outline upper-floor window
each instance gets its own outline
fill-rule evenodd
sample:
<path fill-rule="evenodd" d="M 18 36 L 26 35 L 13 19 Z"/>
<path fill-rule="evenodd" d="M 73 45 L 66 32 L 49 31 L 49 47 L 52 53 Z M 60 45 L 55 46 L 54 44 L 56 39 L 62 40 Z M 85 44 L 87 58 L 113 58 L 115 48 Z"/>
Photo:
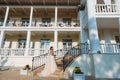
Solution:
<path fill-rule="evenodd" d="M 22 18 L 22 26 L 28 26 L 29 24 L 29 18 Z"/>
<path fill-rule="evenodd" d="M 71 18 L 63 18 L 63 22 L 65 27 L 70 27 L 71 25 Z"/>
<path fill-rule="evenodd" d="M 18 48 L 25 48 L 26 43 L 26 39 L 19 39 L 18 41 L 19 43 Z"/>
<path fill-rule="evenodd" d="M 4 18 L 1 18 L 0 21 L 0 26 L 3 26 L 4 20 Z"/>
<path fill-rule="evenodd" d="M 120 43 L 120 37 L 119 36 L 115 36 L 115 39 L 116 43 Z"/>
<path fill-rule="evenodd" d="M 49 18 L 42 18 L 42 25 L 45 27 L 49 26 L 50 22 L 51 24 L 51 19 Z"/>
<path fill-rule="evenodd" d="M 50 45 L 50 39 L 41 39 L 40 42 L 40 48 L 43 49 L 49 49 Z"/>
<path fill-rule="evenodd" d="M 64 50 L 66 47 L 68 49 L 72 47 L 72 39 L 63 39 L 63 46 Z"/>

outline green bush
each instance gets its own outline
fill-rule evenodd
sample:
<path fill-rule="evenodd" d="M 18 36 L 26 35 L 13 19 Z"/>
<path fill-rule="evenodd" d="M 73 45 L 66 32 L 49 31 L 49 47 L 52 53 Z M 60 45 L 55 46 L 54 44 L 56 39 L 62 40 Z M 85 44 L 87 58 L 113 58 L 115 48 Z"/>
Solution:
<path fill-rule="evenodd" d="M 73 70 L 74 73 L 78 73 L 83 74 L 83 73 L 80 68 L 81 67 L 75 67 Z"/>

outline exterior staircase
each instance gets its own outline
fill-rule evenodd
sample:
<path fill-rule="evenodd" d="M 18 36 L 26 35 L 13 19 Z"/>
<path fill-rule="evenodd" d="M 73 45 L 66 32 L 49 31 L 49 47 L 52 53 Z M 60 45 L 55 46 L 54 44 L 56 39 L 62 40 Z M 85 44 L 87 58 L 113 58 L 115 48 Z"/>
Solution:
<path fill-rule="evenodd" d="M 33 76 L 34 79 L 32 80 L 40 80 L 38 79 L 43 80 L 71 80 L 73 79 L 69 79 L 65 78 L 65 73 L 63 71 L 63 64 L 62 59 L 58 59 L 57 61 L 56 59 L 57 66 L 57 70 L 52 74 L 46 77 L 40 77 L 36 74 L 38 74 L 42 71 L 44 67 L 41 67 L 34 71 L 33 70 L 33 74 L 34 78 Z"/>
<path fill-rule="evenodd" d="M 56 72 L 55 72 L 52 74 L 46 77 L 40 77 L 36 74 L 39 74 L 44 68 L 45 67 L 41 67 L 33 71 L 31 71 L 27 74 L 29 75 L 20 75 L 20 71 L 18 70 L 8 70 L 0 71 L 0 80 L 73 80 L 71 79 L 66 79 L 64 75 L 65 75 L 62 68 L 63 68 L 62 65 L 63 67 L 62 62 L 62 57 L 61 59 L 57 59 L 56 61 L 57 65 L 58 68 L 57 68 Z"/>

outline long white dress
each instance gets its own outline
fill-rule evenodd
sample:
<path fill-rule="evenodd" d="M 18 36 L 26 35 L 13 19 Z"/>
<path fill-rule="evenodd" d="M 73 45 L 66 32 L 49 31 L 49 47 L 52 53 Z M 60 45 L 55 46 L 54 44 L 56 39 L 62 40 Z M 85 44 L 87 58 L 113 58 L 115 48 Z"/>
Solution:
<path fill-rule="evenodd" d="M 52 55 L 48 55 L 47 57 L 47 61 L 45 65 L 44 69 L 39 75 L 39 77 L 44 77 L 49 75 L 53 73 L 54 73 L 57 68 L 57 67 L 54 56 Z"/>

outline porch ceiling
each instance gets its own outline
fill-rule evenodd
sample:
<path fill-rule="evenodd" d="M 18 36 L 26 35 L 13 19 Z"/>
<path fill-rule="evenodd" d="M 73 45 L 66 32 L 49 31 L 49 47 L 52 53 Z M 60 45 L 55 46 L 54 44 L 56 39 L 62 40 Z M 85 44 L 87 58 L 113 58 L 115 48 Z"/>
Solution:
<path fill-rule="evenodd" d="M 15 35 L 19 36 L 23 36 L 27 35 L 27 32 L 25 31 L 6 31 L 5 34 L 11 36 L 17 36 Z"/>
<path fill-rule="evenodd" d="M 3 5 L 79 5 L 80 4 L 80 0 L 0 0 L 0 4 Z"/>
<path fill-rule="evenodd" d="M 118 24 L 118 18 L 97 18 L 97 24 L 98 28 L 104 28 L 102 29 L 107 28 L 112 29 L 116 29 L 120 26 L 118 26 L 119 22 Z"/>
<path fill-rule="evenodd" d="M 24 16 L 29 18 L 30 14 L 30 8 L 12 8 L 14 7 L 10 8 L 9 13 L 9 17 L 20 17 Z M 55 11 L 55 9 L 53 8 L 34 8 L 33 13 L 33 17 L 38 17 L 38 16 L 40 17 L 43 16 L 41 17 L 46 16 L 54 17 Z M 63 16 L 67 16 L 65 17 L 70 16 L 77 16 L 78 12 L 77 8 L 58 8 L 58 17 Z M 0 18 L 4 18 L 6 12 L 6 8 L 2 7 L 0 7 Z"/>

